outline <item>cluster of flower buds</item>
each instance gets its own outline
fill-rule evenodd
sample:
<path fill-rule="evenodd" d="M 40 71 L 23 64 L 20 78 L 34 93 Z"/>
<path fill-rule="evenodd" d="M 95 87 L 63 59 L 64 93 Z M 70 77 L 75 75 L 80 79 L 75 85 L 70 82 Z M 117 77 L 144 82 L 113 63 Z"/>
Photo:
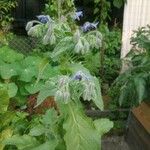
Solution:
<path fill-rule="evenodd" d="M 40 22 L 44 24 L 45 24 L 50 21 L 52 20 L 49 15 L 38 15 L 37 17 Z"/>
<path fill-rule="evenodd" d="M 64 102 L 66 105 L 70 100 L 71 99 L 70 96 L 69 86 L 70 78 L 67 76 L 64 76 L 60 77 L 60 78 L 58 82 L 58 89 L 55 95 L 55 98 L 58 102 L 60 100 Z"/>
<path fill-rule="evenodd" d="M 79 71 L 75 73 L 72 78 L 74 80 L 80 80 L 78 81 L 85 80 L 90 80 L 90 76 L 87 75 L 81 71 Z"/>
<path fill-rule="evenodd" d="M 86 32 L 96 29 L 99 23 L 99 22 L 94 23 L 86 22 L 85 22 L 83 26 L 81 28 L 83 32 Z"/>
<path fill-rule="evenodd" d="M 76 53 L 80 53 L 83 54 L 87 53 L 90 49 L 90 46 L 88 42 L 84 36 L 81 36 L 79 31 L 78 29 L 74 35 L 74 40 L 76 44 L 74 50 Z"/>
<path fill-rule="evenodd" d="M 83 11 L 78 11 L 76 12 L 75 13 L 75 14 L 73 18 L 75 19 L 73 20 L 77 20 L 80 21 L 80 18 L 83 17 Z"/>
<path fill-rule="evenodd" d="M 84 88 L 83 95 L 83 99 L 86 100 L 90 101 L 91 100 L 95 97 L 94 96 L 93 94 L 95 93 L 95 85 L 92 81 L 88 81 L 88 83 L 86 80 L 84 83 L 83 81 Z"/>

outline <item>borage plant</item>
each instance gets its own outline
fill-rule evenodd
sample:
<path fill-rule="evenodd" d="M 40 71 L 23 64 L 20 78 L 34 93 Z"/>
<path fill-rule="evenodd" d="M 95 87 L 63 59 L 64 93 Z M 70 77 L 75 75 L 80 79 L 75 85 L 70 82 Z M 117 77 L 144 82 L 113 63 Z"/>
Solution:
<path fill-rule="evenodd" d="M 103 134 L 109 131 L 113 124 L 112 122 L 107 119 L 99 119 L 93 121 L 85 115 L 83 106 L 82 105 L 82 101 L 88 101 L 92 100 L 99 109 L 103 110 L 103 104 L 98 80 L 89 73 L 82 65 L 76 64 L 71 64 L 68 67 L 69 73 L 63 71 L 63 76 L 58 67 L 52 67 L 46 60 L 41 58 L 38 56 L 30 56 L 26 57 L 13 51 L 7 47 L 3 47 L 0 54 L 1 58 L 0 75 L 1 79 L 0 96 L 2 100 L 0 109 L 1 113 L 0 121 L 1 121 L 0 129 L 1 133 L 0 135 L 1 149 L 5 148 L 9 150 L 14 149 L 24 150 L 25 149 L 31 149 L 36 150 L 41 149 L 54 149 L 59 150 L 66 149 L 70 150 L 85 149 L 100 149 L 100 139 Z M 17 111 L 14 109 L 18 102 L 16 99 L 24 97 L 26 100 L 28 96 L 36 95 L 36 103 L 32 100 L 26 103 L 30 104 L 34 102 L 34 106 L 30 108 L 27 104 L 27 108 L 23 107 L 17 107 Z M 39 111 L 41 105 L 46 104 L 48 99 L 53 99 L 55 104 L 55 108 L 45 107 L 41 108 L 47 110 L 46 115 L 39 115 L 45 111 Z M 13 108 L 12 104 L 13 100 L 15 104 Z M 7 71 L 4 71 L 4 64 Z M 3 52 L 7 53 L 7 57 Z M 7 121 L 3 120 L 7 117 Z"/>

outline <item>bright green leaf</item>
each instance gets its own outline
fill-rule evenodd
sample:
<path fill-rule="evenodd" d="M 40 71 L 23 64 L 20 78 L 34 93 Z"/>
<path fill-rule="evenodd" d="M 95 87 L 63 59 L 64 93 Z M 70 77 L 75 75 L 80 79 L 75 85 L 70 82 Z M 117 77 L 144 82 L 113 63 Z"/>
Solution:
<path fill-rule="evenodd" d="M 95 127 L 101 136 L 106 133 L 109 132 L 110 129 L 113 128 L 113 122 L 108 119 L 97 119 L 99 120 L 95 120 L 94 123 Z"/>

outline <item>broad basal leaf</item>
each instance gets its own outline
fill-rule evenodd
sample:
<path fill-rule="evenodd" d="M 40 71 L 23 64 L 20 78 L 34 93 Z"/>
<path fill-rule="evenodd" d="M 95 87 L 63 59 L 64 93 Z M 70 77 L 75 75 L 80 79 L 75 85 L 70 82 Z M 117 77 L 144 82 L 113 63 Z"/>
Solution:
<path fill-rule="evenodd" d="M 72 104 L 68 104 L 69 106 L 68 113 L 68 117 L 65 121 L 63 126 L 66 132 L 64 139 L 66 143 L 67 150 L 100 150 L 100 135 L 96 130 L 91 120 L 85 116 L 83 114 L 80 110 L 73 105 Z"/>

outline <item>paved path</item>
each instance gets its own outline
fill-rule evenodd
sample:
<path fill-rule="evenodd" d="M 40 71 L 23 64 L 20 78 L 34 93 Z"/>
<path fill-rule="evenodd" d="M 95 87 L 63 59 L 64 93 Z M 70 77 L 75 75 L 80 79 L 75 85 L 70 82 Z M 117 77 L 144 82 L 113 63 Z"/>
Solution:
<path fill-rule="evenodd" d="M 126 142 L 125 141 L 123 136 L 113 136 L 109 137 L 106 137 L 102 139 L 102 150 L 130 150 Z"/>

